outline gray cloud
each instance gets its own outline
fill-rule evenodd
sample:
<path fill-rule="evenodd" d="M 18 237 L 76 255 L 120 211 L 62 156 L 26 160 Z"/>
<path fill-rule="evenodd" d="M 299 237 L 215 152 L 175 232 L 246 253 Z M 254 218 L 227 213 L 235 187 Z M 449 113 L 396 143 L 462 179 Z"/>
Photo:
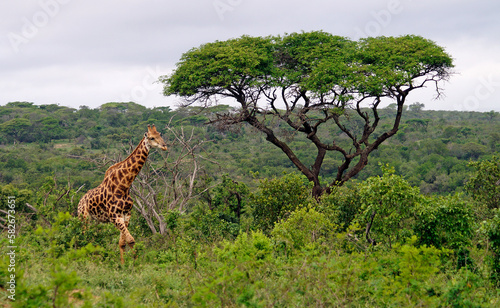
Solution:
<path fill-rule="evenodd" d="M 6 1 L 0 4 L 0 104 L 18 100 L 32 101 L 37 104 L 58 103 L 62 105 L 76 107 L 83 105 L 96 107 L 109 101 L 132 100 L 150 107 L 175 103 L 175 98 L 166 98 L 161 95 L 161 86 L 152 82 L 160 75 L 169 73 L 184 52 L 203 43 L 247 35 L 261 36 L 303 31 L 320 30 L 357 39 L 362 36 L 417 34 L 432 39 L 445 48 L 455 59 L 458 73 L 445 87 L 447 95 L 444 100 L 430 101 L 430 95 L 424 91 L 410 99 L 424 103 L 428 109 L 469 110 L 485 111 L 493 109 L 500 110 L 497 97 L 500 92 L 500 70 L 498 56 L 500 50 L 499 33 L 500 2 L 493 0 L 474 2 L 467 1 L 361 0 L 349 2 L 312 0 L 308 1 L 219 0 L 199 1 L 111 0 L 98 3 L 80 0 L 41 0 L 37 1 Z"/>

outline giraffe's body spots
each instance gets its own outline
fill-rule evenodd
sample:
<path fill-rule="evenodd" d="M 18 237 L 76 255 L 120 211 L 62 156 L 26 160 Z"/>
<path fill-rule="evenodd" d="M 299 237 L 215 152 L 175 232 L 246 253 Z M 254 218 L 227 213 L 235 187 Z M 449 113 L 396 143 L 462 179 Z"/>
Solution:
<path fill-rule="evenodd" d="M 88 191 L 81 199 L 78 206 L 78 216 L 84 219 L 94 219 L 100 222 L 107 223 L 113 223 L 120 231 L 120 238 L 119 243 L 121 259 L 121 263 L 124 264 L 123 253 L 127 243 L 132 249 L 135 241 L 128 229 L 133 201 L 129 193 L 130 186 L 146 161 L 150 148 L 158 148 L 165 151 L 167 147 L 165 142 L 157 131 L 154 125 L 151 128 L 148 124 L 148 131 L 134 151 L 123 161 L 109 167 L 105 174 L 103 181 L 99 186 Z"/>

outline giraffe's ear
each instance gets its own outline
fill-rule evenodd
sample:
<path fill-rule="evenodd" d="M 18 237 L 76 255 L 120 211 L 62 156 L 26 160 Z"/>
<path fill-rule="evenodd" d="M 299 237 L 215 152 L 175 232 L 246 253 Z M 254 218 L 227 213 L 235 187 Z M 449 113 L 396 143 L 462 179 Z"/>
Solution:
<path fill-rule="evenodd" d="M 145 138 L 146 136 L 146 139 L 148 135 L 147 131 L 144 135 Z"/>

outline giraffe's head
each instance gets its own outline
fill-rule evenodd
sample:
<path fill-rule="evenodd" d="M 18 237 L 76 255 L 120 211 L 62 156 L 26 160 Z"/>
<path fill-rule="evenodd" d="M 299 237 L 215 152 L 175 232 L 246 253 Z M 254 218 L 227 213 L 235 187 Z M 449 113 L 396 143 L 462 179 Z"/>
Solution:
<path fill-rule="evenodd" d="M 153 124 L 152 126 L 148 125 L 148 132 L 145 133 L 145 142 L 149 149 L 150 148 L 157 148 L 162 150 L 165 151 L 167 150 L 167 146 L 161 135 L 156 129 L 155 125 Z"/>

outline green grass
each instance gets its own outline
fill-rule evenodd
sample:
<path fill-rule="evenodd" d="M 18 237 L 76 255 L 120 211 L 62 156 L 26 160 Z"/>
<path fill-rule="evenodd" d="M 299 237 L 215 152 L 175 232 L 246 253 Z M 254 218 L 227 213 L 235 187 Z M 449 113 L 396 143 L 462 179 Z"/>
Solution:
<path fill-rule="evenodd" d="M 473 250 L 471 256 L 477 266 L 472 270 L 455 268 L 451 251 L 416 246 L 413 242 L 391 248 L 377 247 L 362 251 L 355 249 L 345 233 L 336 233 L 318 243 L 313 243 L 287 256 L 280 252 L 273 238 L 259 232 L 243 233 L 234 240 L 225 240 L 204 244 L 194 243 L 185 235 L 180 234 L 174 243 L 153 244 L 150 237 L 138 239 L 136 258 L 128 251 L 123 267 L 119 262 L 117 239 L 105 226 L 102 240 L 110 241 L 103 247 L 91 248 L 85 246 L 87 239 L 61 250 L 59 245 L 64 238 L 55 233 L 32 232 L 19 238 L 20 251 L 16 267 L 24 272 L 19 281 L 17 293 L 26 296 L 10 303 L 2 293 L 2 304 L 17 307 L 52 306 L 54 295 L 60 307 L 68 306 L 111 307 L 344 307 L 494 307 L 500 303 L 500 296 L 496 288 L 488 278 L 488 266 L 484 260 L 485 250 Z M 60 225 L 73 222 L 75 218 L 61 218 Z M 76 228 L 67 228 L 59 233 L 76 232 Z M 6 269 L 6 259 L 2 258 L 1 271 Z M 37 243 L 49 243 L 46 247 Z M 59 291 L 55 294 L 56 284 Z"/>

